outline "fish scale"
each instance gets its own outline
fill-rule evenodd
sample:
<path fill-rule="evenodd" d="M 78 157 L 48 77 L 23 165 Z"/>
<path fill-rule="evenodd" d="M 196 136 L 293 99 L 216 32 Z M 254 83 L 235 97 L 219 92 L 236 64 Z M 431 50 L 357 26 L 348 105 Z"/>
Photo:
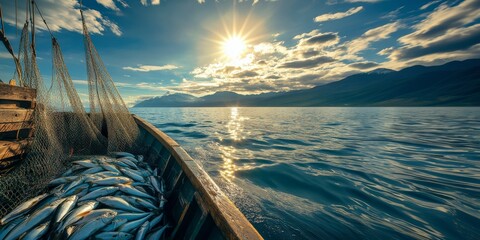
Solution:
<path fill-rule="evenodd" d="M 135 159 L 133 155 L 125 153 L 120 153 L 119 158 L 97 157 L 75 161 L 70 169 L 59 177 L 49 182 L 50 192 L 40 195 L 25 202 L 1 219 L 0 239 L 16 239 L 20 237 L 24 239 L 38 239 L 47 234 L 53 239 L 85 239 L 89 238 L 104 239 L 144 239 L 148 236 L 153 237 L 161 236 L 163 215 L 161 207 L 165 201 L 163 197 L 158 200 L 157 196 L 164 186 L 163 180 L 158 179 L 153 170 L 140 159 Z M 53 219 L 50 221 L 44 221 L 49 218 Z"/>

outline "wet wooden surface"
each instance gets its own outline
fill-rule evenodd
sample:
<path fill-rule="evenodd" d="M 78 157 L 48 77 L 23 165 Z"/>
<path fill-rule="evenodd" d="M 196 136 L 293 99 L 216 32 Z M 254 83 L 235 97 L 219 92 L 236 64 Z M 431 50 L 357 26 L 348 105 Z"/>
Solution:
<path fill-rule="evenodd" d="M 36 90 L 34 89 L 4 84 L 0 84 L 0 171 L 7 171 L 17 163 L 21 161 L 25 155 L 32 140 L 34 126 L 33 119 L 34 109 L 36 105 Z"/>

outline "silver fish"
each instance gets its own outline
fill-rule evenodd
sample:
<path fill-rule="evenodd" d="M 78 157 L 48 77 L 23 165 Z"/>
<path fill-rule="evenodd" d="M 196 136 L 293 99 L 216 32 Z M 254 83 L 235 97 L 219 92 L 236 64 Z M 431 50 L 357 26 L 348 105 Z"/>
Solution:
<path fill-rule="evenodd" d="M 137 160 L 133 158 L 123 157 L 125 158 L 120 158 L 116 160 L 119 161 L 120 161 L 126 164 L 130 167 L 134 169 L 138 169 L 137 165 L 136 164 Z"/>
<path fill-rule="evenodd" d="M 59 223 L 66 215 L 69 212 L 74 208 L 78 198 L 76 195 L 74 195 L 67 198 L 63 202 L 58 208 L 53 219 L 54 224 L 55 223 Z"/>
<path fill-rule="evenodd" d="M 83 175 L 96 173 L 104 171 L 104 170 L 101 166 L 97 166 L 99 167 L 90 168 L 82 172 L 80 175 Z"/>
<path fill-rule="evenodd" d="M 161 195 L 160 204 L 159 203 L 159 208 L 163 210 L 165 205 L 167 201 L 164 197 L 165 196 Z"/>
<path fill-rule="evenodd" d="M 108 177 L 94 182 L 92 183 L 99 185 L 110 185 L 108 186 L 120 184 L 131 183 L 132 181 L 132 179 L 124 177 Z"/>
<path fill-rule="evenodd" d="M 80 176 L 82 177 L 79 177 L 75 180 L 70 183 L 64 190 L 66 192 L 67 192 L 71 189 L 76 187 L 77 186 L 81 184 L 85 181 L 85 177 L 84 176 Z"/>
<path fill-rule="evenodd" d="M 88 160 L 83 160 L 79 161 L 74 161 L 73 164 L 76 164 L 87 168 L 91 168 L 98 167 L 98 163 L 96 161 Z"/>
<path fill-rule="evenodd" d="M 164 233 L 166 229 L 167 228 L 170 226 L 166 225 L 164 226 L 152 233 L 147 237 L 147 240 L 156 240 L 161 239 L 161 237 Z"/>
<path fill-rule="evenodd" d="M 95 239 L 102 240 L 126 240 L 133 239 L 134 236 L 132 234 L 121 232 L 102 232 L 104 233 L 97 234 L 95 237 Z"/>
<path fill-rule="evenodd" d="M 111 195 L 117 191 L 119 190 L 119 188 L 114 186 L 112 187 L 106 187 L 100 188 L 91 192 L 80 198 L 80 201 L 90 200 L 105 196 L 110 195 Z"/>
<path fill-rule="evenodd" d="M 40 239 L 45 235 L 48 230 L 48 229 L 50 222 L 46 222 L 46 223 L 40 225 L 35 228 L 29 232 L 28 233 L 28 234 L 23 237 L 22 240 L 35 240 Z"/>
<path fill-rule="evenodd" d="M 116 216 L 116 212 L 112 212 L 104 214 L 104 215 L 94 220 L 83 225 L 78 227 L 70 237 L 69 240 L 82 240 L 86 239 L 91 236 L 96 232 L 111 223 L 115 216 Z"/>
<path fill-rule="evenodd" d="M 120 171 L 126 176 L 127 176 L 132 179 L 139 182 L 143 182 L 145 181 L 143 177 L 142 176 L 137 174 L 131 170 L 127 168 L 121 168 Z"/>
<path fill-rule="evenodd" d="M 163 218 L 163 213 L 161 213 L 161 214 L 150 221 L 150 225 L 149 228 L 152 229 L 158 224 L 160 223 Z"/>
<path fill-rule="evenodd" d="M 121 226 L 125 224 L 128 220 L 125 218 L 121 218 L 117 217 L 120 215 L 116 215 L 118 216 L 107 226 L 102 229 L 102 231 L 107 232 L 111 232 L 115 231 Z"/>
<path fill-rule="evenodd" d="M 1 227 L 0 228 L 0 239 L 4 239 L 7 234 L 19 224 L 24 221 L 26 217 L 21 217 L 23 218 L 17 218 L 11 221 L 7 224 Z"/>
<path fill-rule="evenodd" d="M 142 155 L 137 155 L 137 158 L 139 162 L 143 162 L 144 160 L 144 156 Z"/>
<path fill-rule="evenodd" d="M 63 174 L 62 173 L 62 177 L 66 177 L 75 175 L 75 173 L 79 172 L 81 170 L 86 169 L 86 167 L 79 165 L 74 165 Z"/>
<path fill-rule="evenodd" d="M 161 186 L 159 182 L 155 176 L 149 176 L 149 179 L 151 184 L 157 192 L 162 193 L 164 193 L 161 190 Z"/>
<path fill-rule="evenodd" d="M 137 197 L 131 196 L 121 196 L 122 198 L 131 204 L 135 206 L 141 206 L 144 208 L 151 210 L 155 210 L 159 209 L 152 203 L 148 201 Z"/>
<path fill-rule="evenodd" d="M 144 218 L 129 222 L 128 222 L 120 227 L 119 230 L 121 232 L 127 232 L 131 233 L 136 229 L 137 229 L 146 221 L 153 215 L 152 213 L 144 217 Z"/>
<path fill-rule="evenodd" d="M 108 162 L 119 167 L 124 168 L 130 168 L 127 164 L 120 161 L 115 160 L 113 161 Z"/>
<path fill-rule="evenodd" d="M 48 183 L 48 187 L 52 188 L 57 186 L 61 184 L 64 184 L 69 183 L 73 181 L 78 178 L 75 176 L 68 176 L 59 178 L 53 180 Z"/>
<path fill-rule="evenodd" d="M 154 199 L 154 200 L 156 199 L 152 196 L 148 194 L 134 188 L 128 185 L 123 184 L 119 184 L 121 185 L 118 185 L 120 191 L 121 191 L 128 194 L 143 198 L 147 198 Z"/>
<path fill-rule="evenodd" d="M 70 196 L 75 195 L 79 196 L 81 192 L 85 190 L 86 189 L 88 189 L 90 185 L 87 183 L 83 183 L 85 184 L 80 184 L 74 187 L 73 187 L 69 190 L 63 194 L 61 195 L 64 197 L 66 197 Z"/>
<path fill-rule="evenodd" d="M 112 152 L 112 153 L 116 158 L 129 157 L 134 157 L 134 155 L 130 153 L 126 152 Z"/>
<path fill-rule="evenodd" d="M 48 194 L 43 194 L 26 201 L 18 206 L 8 214 L 1 219 L 0 220 L 0 225 L 4 225 L 9 222 L 21 216 L 31 210 L 33 206 L 34 206 L 39 202 L 45 198 Z"/>
<path fill-rule="evenodd" d="M 15 227 L 6 237 L 5 240 L 9 240 L 16 239 L 22 235 L 24 233 L 28 231 L 49 217 L 55 210 L 65 199 L 59 199 L 48 205 L 42 208 L 37 210 L 25 220 L 20 224 Z"/>
<path fill-rule="evenodd" d="M 90 202 L 85 202 L 83 205 L 79 206 L 66 216 L 64 221 L 63 222 L 59 227 L 57 230 L 61 231 L 63 229 L 79 220 L 84 216 L 97 207 L 99 203 L 96 201 L 88 201 Z"/>
<path fill-rule="evenodd" d="M 101 166 L 107 171 L 119 173 L 121 172 L 113 165 L 108 163 L 102 163 Z"/>
<path fill-rule="evenodd" d="M 145 237 L 147 233 L 150 229 L 150 223 L 151 222 L 147 221 L 142 224 L 137 232 L 136 237 L 135 235 L 135 240 L 141 240 L 145 239 Z"/>
<path fill-rule="evenodd" d="M 129 211 L 136 212 L 143 212 L 143 211 L 139 209 L 134 207 L 127 202 L 123 199 L 118 197 L 108 196 L 104 197 L 96 198 L 98 199 L 96 200 L 103 204 L 113 208 Z"/>
<path fill-rule="evenodd" d="M 89 212 L 88 213 L 88 214 L 83 216 L 80 220 L 74 223 L 74 225 L 79 226 L 87 223 L 108 213 L 115 212 L 113 213 L 117 214 L 117 212 L 109 209 L 99 209 L 97 210 L 93 210 Z"/>
<path fill-rule="evenodd" d="M 128 213 L 122 213 L 117 215 L 117 218 L 123 218 L 129 220 L 127 221 L 132 221 L 137 220 L 141 218 L 143 218 L 149 215 L 149 213 L 132 213 L 126 212 Z"/>

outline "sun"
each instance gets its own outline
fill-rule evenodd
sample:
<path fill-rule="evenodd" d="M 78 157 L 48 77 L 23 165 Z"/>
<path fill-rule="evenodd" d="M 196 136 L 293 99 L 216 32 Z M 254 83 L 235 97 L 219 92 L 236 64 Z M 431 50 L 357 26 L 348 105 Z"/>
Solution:
<path fill-rule="evenodd" d="M 240 59 L 243 53 L 245 52 L 246 48 L 246 44 L 243 38 L 239 36 L 233 36 L 226 39 L 223 43 L 223 52 L 226 56 L 232 60 L 236 60 Z"/>

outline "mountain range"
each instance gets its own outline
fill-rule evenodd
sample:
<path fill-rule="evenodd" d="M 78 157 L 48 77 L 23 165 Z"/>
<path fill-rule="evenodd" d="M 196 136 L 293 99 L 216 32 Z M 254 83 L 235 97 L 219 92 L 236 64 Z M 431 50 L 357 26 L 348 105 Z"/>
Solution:
<path fill-rule="evenodd" d="M 212 107 L 235 106 L 263 106 L 268 107 L 279 106 L 480 106 L 480 58 L 461 61 L 454 61 L 438 66 L 413 66 L 397 71 L 381 68 L 369 72 L 352 75 L 341 80 L 307 89 L 284 92 L 266 93 L 255 95 L 243 95 L 232 92 L 219 92 L 201 97 L 180 93 L 169 94 L 144 100 L 138 103 L 133 107 Z"/>

